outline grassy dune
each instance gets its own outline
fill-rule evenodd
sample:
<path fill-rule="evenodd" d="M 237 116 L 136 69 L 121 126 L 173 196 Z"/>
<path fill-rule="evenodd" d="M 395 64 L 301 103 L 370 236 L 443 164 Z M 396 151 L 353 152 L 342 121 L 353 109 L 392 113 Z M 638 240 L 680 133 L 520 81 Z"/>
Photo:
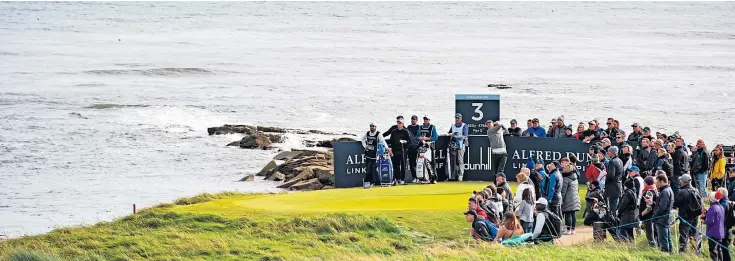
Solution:
<path fill-rule="evenodd" d="M 627 245 L 612 243 L 579 244 L 571 246 L 540 245 L 511 248 L 475 242 L 468 238 L 463 213 L 472 190 L 483 188 L 485 183 L 443 183 L 435 185 L 416 185 L 387 188 L 330 190 L 298 193 L 261 195 L 246 195 L 237 193 L 205 194 L 144 210 L 135 216 L 129 216 L 110 222 L 104 222 L 88 227 L 58 229 L 46 234 L 15 239 L 0 243 L 0 258 L 10 260 L 306 260 L 589 260 L 665 260 L 698 259 L 693 256 L 668 256 L 643 244 Z"/>

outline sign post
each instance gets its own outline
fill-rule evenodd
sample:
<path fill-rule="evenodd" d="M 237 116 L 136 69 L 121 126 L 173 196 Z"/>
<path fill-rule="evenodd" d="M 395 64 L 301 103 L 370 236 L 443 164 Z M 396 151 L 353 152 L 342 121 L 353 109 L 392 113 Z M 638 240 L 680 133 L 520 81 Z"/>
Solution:
<path fill-rule="evenodd" d="M 469 135 L 486 135 L 487 129 L 485 123 L 487 120 L 496 121 L 500 120 L 500 96 L 491 94 L 455 94 L 455 110 L 463 115 L 463 122 L 468 125 Z"/>

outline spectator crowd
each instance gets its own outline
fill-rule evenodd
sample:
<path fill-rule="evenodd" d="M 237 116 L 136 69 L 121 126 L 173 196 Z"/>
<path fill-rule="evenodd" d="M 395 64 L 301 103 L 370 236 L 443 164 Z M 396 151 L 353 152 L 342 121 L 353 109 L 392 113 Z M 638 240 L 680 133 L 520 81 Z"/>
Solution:
<path fill-rule="evenodd" d="M 591 144 L 588 152 L 590 160 L 584 172 L 573 154 L 559 161 L 545 162 L 541 159 L 528 158 L 526 166 L 515 175 L 517 186 L 513 193 L 502 168 L 497 170 L 495 183 L 473 193 L 468 203 L 468 211 L 464 213 L 471 226 L 471 233 L 474 239 L 512 245 L 528 242 L 546 242 L 562 236 L 576 234 L 577 212 L 582 211 L 584 225 L 595 227 L 595 239 L 604 239 L 608 233 L 614 240 L 628 242 L 643 234 L 650 245 L 668 253 L 675 253 L 671 237 L 672 229 L 677 222 L 679 235 L 678 253 L 686 252 L 688 244 L 692 243 L 694 252 L 701 255 L 703 242 L 707 242 L 711 260 L 730 260 L 730 246 L 733 238 L 732 229 L 735 225 L 735 170 L 727 160 L 724 146 L 720 144 L 709 150 L 704 141 L 700 140 L 689 146 L 678 132 L 668 135 L 660 131 L 652 134 L 650 128 L 633 123 L 629 135 L 622 131 L 619 120 L 607 118 L 606 128 L 600 128 L 598 120 L 580 123 L 575 130 L 572 125 L 566 125 L 563 116 L 552 120 L 552 125 L 547 129 L 540 126 L 538 119 L 529 119 L 526 131 L 519 128 L 516 120 L 511 120 L 509 129 L 498 122 L 488 122 L 488 135 L 492 148 L 505 152 L 500 135 L 578 139 Z M 587 181 L 587 193 L 580 197 L 579 180 L 583 174 Z M 581 197 L 587 206 L 582 210 Z M 707 229 L 698 229 L 703 224 Z"/>

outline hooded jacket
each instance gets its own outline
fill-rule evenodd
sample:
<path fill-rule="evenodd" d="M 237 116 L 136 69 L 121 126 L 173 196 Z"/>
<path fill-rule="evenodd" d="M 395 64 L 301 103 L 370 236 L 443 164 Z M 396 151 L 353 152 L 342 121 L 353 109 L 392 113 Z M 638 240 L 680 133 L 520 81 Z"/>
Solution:
<path fill-rule="evenodd" d="M 616 156 L 610 160 L 607 170 L 607 176 L 605 182 L 605 198 L 620 198 L 623 192 L 622 185 L 622 181 L 624 173 L 623 162 Z"/>
<path fill-rule="evenodd" d="M 562 172 L 563 182 L 561 190 L 562 198 L 562 211 L 565 212 L 573 211 L 577 211 L 581 210 L 580 199 L 579 201 L 578 178 L 576 168 L 571 171 L 563 173 Z M 567 171 L 567 169 L 564 170 Z"/>

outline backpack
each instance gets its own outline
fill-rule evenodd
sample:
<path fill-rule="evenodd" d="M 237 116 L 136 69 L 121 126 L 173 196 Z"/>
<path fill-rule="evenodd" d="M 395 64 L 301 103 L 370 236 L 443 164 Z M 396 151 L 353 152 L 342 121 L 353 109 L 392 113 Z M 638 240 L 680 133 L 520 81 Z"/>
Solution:
<path fill-rule="evenodd" d="M 729 227 L 735 226 L 735 202 L 731 201 L 727 201 L 726 205 L 725 214 L 725 228 L 729 231 Z"/>
<path fill-rule="evenodd" d="M 544 224 L 549 226 L 549 230 L 551 233 L 553 238 L 557 238 L 561 237 L 562 233 L 561 228 L 562 230 L 562 221 L 560 217 L 554 213 L 550 212 L 549 210 L 545 210 L 544 213 L 545 213 L 549 223 Z"/>
<path fill-rule="evenodd" d="M 686 204 L 685 210 L 689 215 L 693 216 L 697 216 L 701 214 L 703 209 L 702 202 L 702 198 L 699 192 L 692 188 L 689 188 L 689 200 L 690 200 L 689 204 Z"/>
<path fill-rule="evenodd" d="M 491 240 L 493 240 L 496 238 L 498 230 L 497 226 L 487 220 L 482 220 L 482 224 L 484 224 L 487 228 L 487 230 L 491 237 Z"/>

